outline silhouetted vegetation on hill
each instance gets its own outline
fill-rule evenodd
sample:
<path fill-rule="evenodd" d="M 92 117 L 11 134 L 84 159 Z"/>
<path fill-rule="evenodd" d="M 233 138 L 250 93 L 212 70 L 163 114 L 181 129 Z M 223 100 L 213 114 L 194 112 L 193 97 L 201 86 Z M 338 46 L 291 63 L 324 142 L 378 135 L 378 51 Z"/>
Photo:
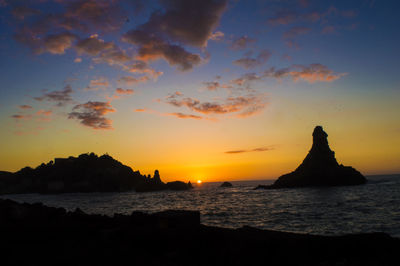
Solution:
<path fill-rule="evenodd" d="M 134 190 L 141 191 L 151 191 L 169 189 L 175 189 L 175 186 L 168 186 L 161 181 L 158 170 L 156 170 L 153 178 L 143 175 L 138 171 L 134 171 L 129 167 L 124 165 L 107 154 L 98 157 L 95 153 L 82 154 L 77 157 L 58 158 L 46 164 L 43 163 L 36 168 L 26 167 L 15 173 L 4 172 L 0 172 L 0 194 L 25 193 L 57 193 L 80 192 L 118 192 Z M 188 190 L 188 185 L 182 182 Z M 179 190 L 183 187 L 180 185 Z"/>

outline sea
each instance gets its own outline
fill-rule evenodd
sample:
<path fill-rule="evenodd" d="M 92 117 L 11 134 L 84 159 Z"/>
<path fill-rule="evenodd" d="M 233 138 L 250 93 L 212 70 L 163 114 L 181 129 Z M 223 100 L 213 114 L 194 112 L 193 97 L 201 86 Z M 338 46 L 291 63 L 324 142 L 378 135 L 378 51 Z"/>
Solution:
<path fill-rule="evenodd" d="M 396 237 L 400 237 L 400 174 L 396 175 L 385 175 L 367 176 L 368 181 L 367 185 L 323 188 L 302 188 L 273 190 L 253 189 L 259 184 L 271 184 L 273 180 L 241 181 L 231 182 L 234 187 L 226 188 L 220 188 L 221 182 L 212 182 L 195 185 L 195 189 L 188 191 L 166 191 L 139 193 L 135 192 L 113 193 L 72 193 L 56 195 L 25 194 L 5 195 L 0 196 L 14 201 L 31 203 L 40 202 L 48 206 L 63 207 L 72 211 L 78 208 L 88 213 L 101 214 L 112 216 L 116 213 L 129 214 L 133 211 L 140 211 L 151 213 L 171 209 L 200 211 L 202 224 L 212 226 L 231 228 L 238 228 L 244 226 L 250 226 L 263 229 L 320 235 L 340 235 L 352 233 L 384 232 Z"/>

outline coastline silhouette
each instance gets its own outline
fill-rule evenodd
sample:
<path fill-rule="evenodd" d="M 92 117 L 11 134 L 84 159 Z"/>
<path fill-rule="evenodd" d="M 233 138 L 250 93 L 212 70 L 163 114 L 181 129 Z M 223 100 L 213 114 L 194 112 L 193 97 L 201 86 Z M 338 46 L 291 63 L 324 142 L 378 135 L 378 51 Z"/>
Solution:
<path fill-rule="evenodd" d="M 181 181 L 177 181 L 165 183 L 161 181 L 159 171 L 155 170 L 153 177 L 143 175 L 138 171 L 134 171 L 129 167 L 124 165 L 107 154 L 99 156 L 93 153 L 82 154 L 77 157 L 58 158 L 46 164 L 43 163 L 34 169 L 30 167 L 26 167 L 14 173 L 6 172 L 0 172 L 0 194 L 10 194 L 33 193 L 51 194 L 81 192 L 119 192 L 135 190 L 139 192 L 157 191 L 164 190 L 186 190 L 192 188 L 191 184 L 187 184 Z"/>

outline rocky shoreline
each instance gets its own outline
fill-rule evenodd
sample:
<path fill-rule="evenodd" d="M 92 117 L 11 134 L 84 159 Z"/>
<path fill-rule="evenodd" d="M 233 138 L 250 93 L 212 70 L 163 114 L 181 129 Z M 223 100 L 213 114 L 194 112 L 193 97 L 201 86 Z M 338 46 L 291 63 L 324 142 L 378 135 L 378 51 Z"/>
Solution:
<path fill-rule="evenodd" d="M 101 215 L 89 215 L 78 209 L 73 212 L 68 212 L 62 208 L 47 207 L 40 203 L 30 204 L 0 199 L 0 230 L 3 246 L 0 259 L 1 265 L 398 265 L 400 261 L 397 253 L 400 248 L 400 240 L 383 233 L 373 233 L 338 236 L 320 236 L 263 230 L 247 227 L 232 229 L 205 226 L 200 223 L 200 213 L 196 211 L 167 211 L 151 214 L 134 212 L 130 215 L 122 215 L 116 214 L 112 217 Z"/>

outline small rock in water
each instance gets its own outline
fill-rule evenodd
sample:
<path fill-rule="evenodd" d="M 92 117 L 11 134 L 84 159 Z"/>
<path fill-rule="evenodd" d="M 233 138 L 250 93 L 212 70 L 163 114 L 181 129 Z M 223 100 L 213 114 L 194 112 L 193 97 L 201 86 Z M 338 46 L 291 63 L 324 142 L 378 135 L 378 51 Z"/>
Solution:
<path fill-rule="evenodd" d="M 223 182 L 220 187 L 232 187 L 233 185 L 229 182 Z"/>

